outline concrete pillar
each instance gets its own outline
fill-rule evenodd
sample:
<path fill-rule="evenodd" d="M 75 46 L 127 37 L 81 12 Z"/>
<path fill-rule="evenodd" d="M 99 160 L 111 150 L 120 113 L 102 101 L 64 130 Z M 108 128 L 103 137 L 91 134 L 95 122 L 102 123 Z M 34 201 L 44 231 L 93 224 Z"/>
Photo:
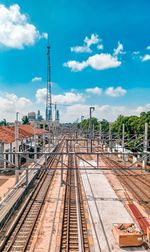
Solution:
<path fill-rule="evenodd" d="M 99 154 L 97 154 L 97 168 L 99 168 Z"/>
<path fill-rule="evenodd" d="M 137 157 L 138 160 L 142 159 L 141 158 L 140 154 L 138 154 Z"/>
<path fill-rule="evenodd" d="M 87 154 L 89 152 L 88 145 L 88 138 L 87 141 Z"/>
<path fill-rule="evenodd" d="M 28 166 L 27 164 L 26 171 L 26 188 L 28 185 Z M 28 156 L 26 158 L 26 163 L 28 164 L 29 163 Z"/>
<path fill-rule="evenodd" d="M 61 156 L 61 186 L 63 186 L 63 153 Z"/>
<path fill-rule="evenodd" d="M 12 147 L 12 143 L 10 143 L 10 153 L 12 154 L 9 154 L 9 161 L 12 162 L 13 161 L 12 158 L 13 160 L 12 156 L 13 148 Z"/>
<path fill-rule="evenodd" d="M 124 154 L 124 161 L 127 162 L 128 162 L 128 157 L 129 157 L 127 153 L 125 156 Z"/>
<path fill-rule="evenodd" d="M 45 123 L 43 123 L 43 152 L 45 148 Z"/>
<path fill-rule="evenodd" d="M 136 163 L 135 166 L 136 167 L 137 167 L 137 163 L 136 164 L 137 161 L 137 157 L 133 156 L 133 163 Z"/>
<path fill-rule="evenodd" d="M 92 149 L 92 144 L 93 142 L 91 138 L 90 145 L 90 151 L 92 154 L 93 147 Z"/>
<path fill-rule="evenodd" d="M 123 123 L 122 128 L 122 147 L 124 153 L 124 139 L 125 129 L 125 125 Z"/>
<path fill-rule="evenodd" d="M 4 160 L 5 158 L 4 163 L 4 169 L 6 169 L 6 160 L 5 162 L 6 158 L 6 152 L 4 155 Z"/>
<path fill-rule="evenodd" d="M 4 143 L 2 142 L 0 142 L 0 164 L 2 164 L 3 166 L 4 162 L 4 161 L 1 159 L 5 157 L 3 155 L 4 149 Z"/>
<path fill-rule="evenodd" d="M 18 117 L 18 111 L 16 114 L 15 128 L 15 169 L 16 167 L 15 171 L 16 183 L 18 183 L 19 179 L 19 172 L 18 168 L 19 162 L 18 154 L 16 154 L 18 151 L 19 153 L 19 132 Z"/>
<path fill-rule="evenodd" d="M 78 137 L 78 132 L 76 130 L 75 135 L 76 140 Z"/>
<path fill-rule="evenodd" d="M 49 132 L 49 137 L 48 138 L 49 142 L 48 143 L 49 147 L 48 148 L 50 153 L 51 145 L 51 136 Z"/>
<path fill-rule="evenodd" d="M 69 149 L 68 148 L 68 140 L 66 138 L 66 150 L 67 154 Z"/>
<path fill-rule="evenodd" d="M 36 130 L 34 126 L 34 153 L 35 151 L 34 158 L 35 163 L 37 160 L 37 139 Z"/>

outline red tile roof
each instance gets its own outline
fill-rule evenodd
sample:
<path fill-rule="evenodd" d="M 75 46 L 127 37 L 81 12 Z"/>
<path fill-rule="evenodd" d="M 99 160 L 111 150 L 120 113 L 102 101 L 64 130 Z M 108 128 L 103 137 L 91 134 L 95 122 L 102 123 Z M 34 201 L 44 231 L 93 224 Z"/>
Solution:
<path fill-rule="evenodd" d="M 15 126 L 0 126 L 0 141 L 6 143 L 6 144 L 11 143 L 15 141 Z M 34 127 L 30 125 L 19 125 L 19 138 L 22 139 L 29 137 L 33 137 L 35 132 L 36 135 L 42 135 L 43 133 L 43 129 L 37 128 L 36 127 L 34 131 Z M 45 132 L 47 132 L 46 130 Z"/>
<path fill-rule="evenodd" d="M 43 133 L 43 129 L 39 128 L 35 128 L 31 125 L 20 125 L 19 128 L 28 134 L 31 134 L 33 137 L 34 134 L 38 135 L 42 135 Z M 45 134 L 47 131 L 44 130 Z"/>

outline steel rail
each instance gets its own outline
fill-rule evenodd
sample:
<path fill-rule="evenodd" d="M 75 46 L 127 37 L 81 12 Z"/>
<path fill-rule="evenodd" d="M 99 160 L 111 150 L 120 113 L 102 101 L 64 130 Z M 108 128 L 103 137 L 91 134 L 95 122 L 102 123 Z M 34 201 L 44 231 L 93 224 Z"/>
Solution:
<path fill-rule="evenodd" d="M 136 183 L 135 180 L 132 173 L 132 177 L 129 171 L 124 171 L 119 169 L 117 170 L 116 168 L 115 172 L 119 177 L 123 185 L 127 187 L 129 190 L 135 197 L 139 202 L 139 203 L 143 205 L 148 212 L 150 211 L 150 204 L 147 203 L 150 201 L 150 197 L 149 192 L 150 184 L 144 183 L 144 180 L 141 178 L 136 178 Z M 103 157 L 104 162 L 108 165 L 114 165 L 120 167 L 122 166 L 116 162 L 118 161 L 115 161 L 107 157 L 108 158 L 104 157 L 106 158 Z M 140 186 L 140 183 L 142 183 L 142 186 Z M 143 188 L 145 187 L 146 189 Z"/>
<path fill-rule="evenodd" d="M 46 196 L 54 175 L 54 171 L 46 172 L 41 171 L 43 173 L 40 178 L 40 182 L 38 183 L 36 188 L 34 190 L 33 196 L 26 208 L 23 214 L 17 221 L 16 226 L 10 233 L 7 237 L 3 246 L 3 250 L 1 251 L 7 251 L 5 252 L 12 251 L 18 251 L 25 252 L 28 246 L 31 237 L 38 218 L 40 213 Z M 50 167 L 54 162 L 55 158 L 51 159 L 50 157 L 50 160 L 48 164 Z M 57 151 L 62 145 L 63 139 L 61 143 L 61 144 L 57 146 L 55 150 Z"/>
<path fill-rule="evenodd" d="M 76 166 L 76 170 L 75 170 L 68 168 L 67 175 L 66 187 L 64 201 L 64 208 L 62 224 L 62 229 L 60 245 L 60 251 L 63 252 L 77 251 L 80 252 L 88 252 L 90 251 L 88 241 L 87 230 L 86 225 L 86 221 L 84 213 L 84 209 L 83 204 L 81 186 L 80 181 L 78 175 L 78 170 Z M 73 155 L 69 155 L 68 160 L 68 167 L 70 167 L 75 165 L 75 159 Z M 71 145 L 71 149 L 72 151 L 72 147 Z"/>

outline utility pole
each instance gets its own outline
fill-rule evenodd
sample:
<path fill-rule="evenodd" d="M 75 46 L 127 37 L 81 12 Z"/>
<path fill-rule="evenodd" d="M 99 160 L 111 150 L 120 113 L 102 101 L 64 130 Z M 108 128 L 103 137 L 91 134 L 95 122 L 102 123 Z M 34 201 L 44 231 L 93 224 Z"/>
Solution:
<path fill-rule="evenodd" d="M 93 129 L 92 135 L 94 141 L 95 135 L 95 127 L 93 123 L 93 126 L 92 131 Z"/>
<path fill-rule="evenodd" d="M 124 145 L 125 131 L 125 125 L 123 122 L 122 127 L 122 144 L 121 142 L 123 155 L 122 157 L 124 161 L 128 161 L 128 156 L 126 155 L 124 155 L 125 150 Z M 125 162 L 125 164 L 126 164 L 126 163 Z"/>
<path fill-rule="evenodd" d="M 50 152 L 52 140 L 51 139 L 51 132 L 49 130 L 48 141 L 48 146 L 49 152 Z"/>
<path fill-rule="evenodd" d="M 146 152 L 147 152 L 148 144 L 148 123 L 145 123 L 145 127 L 144 138 L 144 142 L 143 151 Z M 147 164 L 147 154 L 144 154 L 143 165 L 144 170 Z"/>
<path fill-rule="evenodd" d="M 91 126 L 92 113 L 95 109 L 95 107 L 90 107 L 89 110 L 90 121 L 89 124 L 89 134 L 91 137 L 91 132 L 92 124 Z"/>
<path fill-rule="evenodd" d="M 109 151 L 113 150 L 112 149 L 112 136 L 111 127 L 111 123 L 109 123 Z"/>
<path fill-rule="evenodd" d="M 43 152 L 45 148 L 45 121 L 43 124 Z"/>
<path fill-rule="evenodd" d="M 92 117 L 92 112 L 95 111 L 95 107 L 90 107 L 90 120 Z"/>
<path fill-rule="evenodd" d="M 34 161 L 37 162 L 37 143 L 36 130 L 35 125 L 34 127 Z"/>
<path fill-rule="evenodd" d="M 19 151 L 19 131 L 18 122 L 18 118 L 19 112 L 16 112 L 16 116 L 15 127 L 15 153 L 16 151 L 15 156 L 15 169 L 16 167 L 15 171 L 16 183 L 17 184 L 19 180 L 19 172 L 18 168 L 19 164 L 19 154 L 17 154 Z"/>
<path fill-rule="evenodd" d="M 102 126 L 100 122 L 99 127 L 99 145 L 100 145 L 102 138 L 101 132 L 102 134 L 101 130 L 102 132 Z"/>
<path fill-rule="evenodd" d="M 124 138 L 125 130 L 125 126 L 123 122 L 122 129 L 122 149 L 124 153 Z"/>

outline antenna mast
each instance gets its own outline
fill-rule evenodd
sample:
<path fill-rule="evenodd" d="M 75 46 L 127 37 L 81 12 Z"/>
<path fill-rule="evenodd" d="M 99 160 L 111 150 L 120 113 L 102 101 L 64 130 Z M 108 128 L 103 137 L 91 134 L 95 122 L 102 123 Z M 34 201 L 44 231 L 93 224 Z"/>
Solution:
<path fill-rule="evenodd" d="M 51 49 L 49 44 L 48 42 L 47 51 L 47 89 L 46 104 L 46 120 L 50 122 L 51 124 L 52 120 L 52 104 L 51 89 L 51 71 L 50 56 L 50 49 Z"/>

